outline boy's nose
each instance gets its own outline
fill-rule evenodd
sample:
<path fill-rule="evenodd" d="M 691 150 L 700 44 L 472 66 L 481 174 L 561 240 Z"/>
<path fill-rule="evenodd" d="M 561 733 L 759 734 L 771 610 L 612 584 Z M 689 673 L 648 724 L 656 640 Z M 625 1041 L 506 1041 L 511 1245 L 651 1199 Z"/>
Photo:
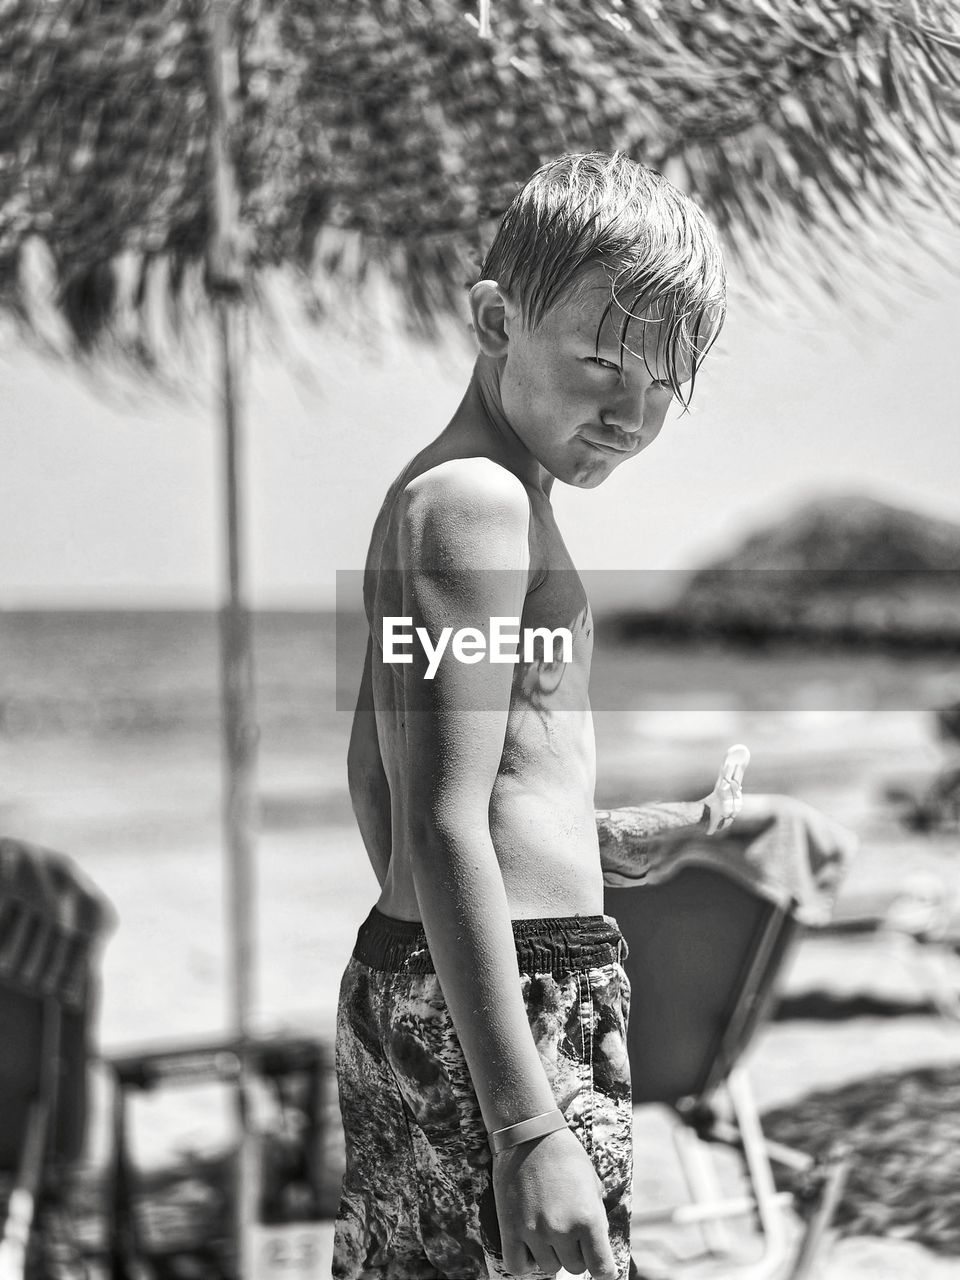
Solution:
<path fill-rule="evenodd" d="M 630 434 L 638 433 L 643 428 L 646 391 L 628 393 L 602 412 L 601 419 L 604 424 Z"/>

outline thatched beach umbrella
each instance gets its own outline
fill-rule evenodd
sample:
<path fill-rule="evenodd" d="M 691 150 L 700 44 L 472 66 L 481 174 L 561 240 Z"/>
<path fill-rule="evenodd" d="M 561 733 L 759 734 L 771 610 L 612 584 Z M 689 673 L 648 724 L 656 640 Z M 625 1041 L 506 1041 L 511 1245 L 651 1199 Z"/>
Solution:
<path fill-rule="evenodd" d="M 295 264 L 326 293 L 331 279 L 349 293 L 381 272 L 401 291 L 411 325 L 430 328 L 458 306 L 482 226 L 500 212 L 522 178 L 545 158 L 562 151 L 620 147 L 678 179 L 720 225 L 731 253 L 751 267 L 765 257 L 784 278 L 814 275 L 828 285 L 842 256 L 872 256 L 876 236 L 922 237 L 931 217 L 958 215 L 957 125 L 960 96 L 960 28 L 951 0 L 492 0 L 490 40 L 478 40 L 472 0 L 230 0 L 238 82 L 227 156 L 236 168 L 250 282 L 276 264 Z M 34 236 L 49 249 L 60 311 L 82 350 L 112 338 L 147 362 L 152 353 L 151 307 L 156 298 L 175 303 L 204 272 L 212 226 L 207 167 L 210 141 L 209 36 L 203 0 L 4 0 L 0 40 L 0 297 L 8 308 L 30 311 L 30 277 L 22 270 L 24 247 Z"/>
<path fill-rule="evenodd" d="M 249 871 L 252 855 L 255 729 L 242 569 L 237 437 L 241 408 L 236 379 L 243 308 L 274 269 L 290 267 L 312 314 L 348 302 L 373 307 L 387 289 L 411 330 L 434 335 L 459 308 L 484 233 L 534 166 L 562 151 L 623 148 L 685 186 L 719 224 L 732 255 L 756 279 L 773 266 L 781 280 L 833 288 L 844 257 L 892 257 L 960 210 L 956 128 L 960 103 L 960 37 L 951 0 L 492 0 L 320 0 L 3 0 L 0 38 L 0 307 L 49 342 L 52 314 L 73 353 L 88 358 L 114 347 L 145 369 L 163 369 L 165 324 L 212 300 L 223 340 L 230 566 L 224 629 L 225 732 L 228 745 L 227 827 L 234 886 L 233 988 L 236 1029 L 245 1033 L 250 1009 Z"/>

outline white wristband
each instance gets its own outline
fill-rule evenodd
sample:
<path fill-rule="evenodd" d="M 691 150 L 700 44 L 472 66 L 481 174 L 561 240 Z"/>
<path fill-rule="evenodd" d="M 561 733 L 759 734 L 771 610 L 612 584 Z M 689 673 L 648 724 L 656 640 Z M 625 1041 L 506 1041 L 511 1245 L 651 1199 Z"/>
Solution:
<path fill-rule="evenodd" d="M 490 1133 L 490 1143 L 493 1153 L 497 1154 L 526 1142 L 566 1128 L 567 1124 L 562 1112 L 558 1108 Z"/>

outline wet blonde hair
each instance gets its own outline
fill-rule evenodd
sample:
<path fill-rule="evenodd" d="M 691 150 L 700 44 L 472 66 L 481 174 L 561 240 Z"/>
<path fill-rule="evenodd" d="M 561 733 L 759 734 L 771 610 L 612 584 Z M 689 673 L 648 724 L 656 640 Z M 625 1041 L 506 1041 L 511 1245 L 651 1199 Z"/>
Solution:
<path fill-rule="evenodd" d="M 645 360 L 646 341 L 635 351 L 627 344 L 631 323 L 659 323 L 657 350 L 675 395 L 687 406 L 691 399 L 696 372 L 719 333 L 726 313 L 726 279 L 722 253 L 715 230 L 694 202 L 657 172 L 635 162 L 622 153 L 567 154 L 542 166 L 521 189 L 504 215 L 482 265 L 480 278 L 496 280 L 518 303 L 525 323 L 534 328 L 552 308 L 570 299 L 586 273 L 599 265 L 606 270 L 611 282 L 611 299 L 601 318 L 597 336 L 615 306 L 619 314 L 620 360 L 627 351 Z"/>

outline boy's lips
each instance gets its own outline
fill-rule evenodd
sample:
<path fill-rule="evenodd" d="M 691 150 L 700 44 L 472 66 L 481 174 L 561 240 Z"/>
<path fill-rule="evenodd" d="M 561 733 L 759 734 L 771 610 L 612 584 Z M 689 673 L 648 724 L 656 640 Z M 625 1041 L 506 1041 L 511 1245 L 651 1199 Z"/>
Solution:
<path fill-rule="evenodd" d="M 602 451 L 615 454 L 627 454 L 635 451 L 639 443 L 639 439 L 634 439 L 625 444 L 619 444 L 610 439 L 600 440 L 585 434 L 582 438 L 589 444 Z"/>

